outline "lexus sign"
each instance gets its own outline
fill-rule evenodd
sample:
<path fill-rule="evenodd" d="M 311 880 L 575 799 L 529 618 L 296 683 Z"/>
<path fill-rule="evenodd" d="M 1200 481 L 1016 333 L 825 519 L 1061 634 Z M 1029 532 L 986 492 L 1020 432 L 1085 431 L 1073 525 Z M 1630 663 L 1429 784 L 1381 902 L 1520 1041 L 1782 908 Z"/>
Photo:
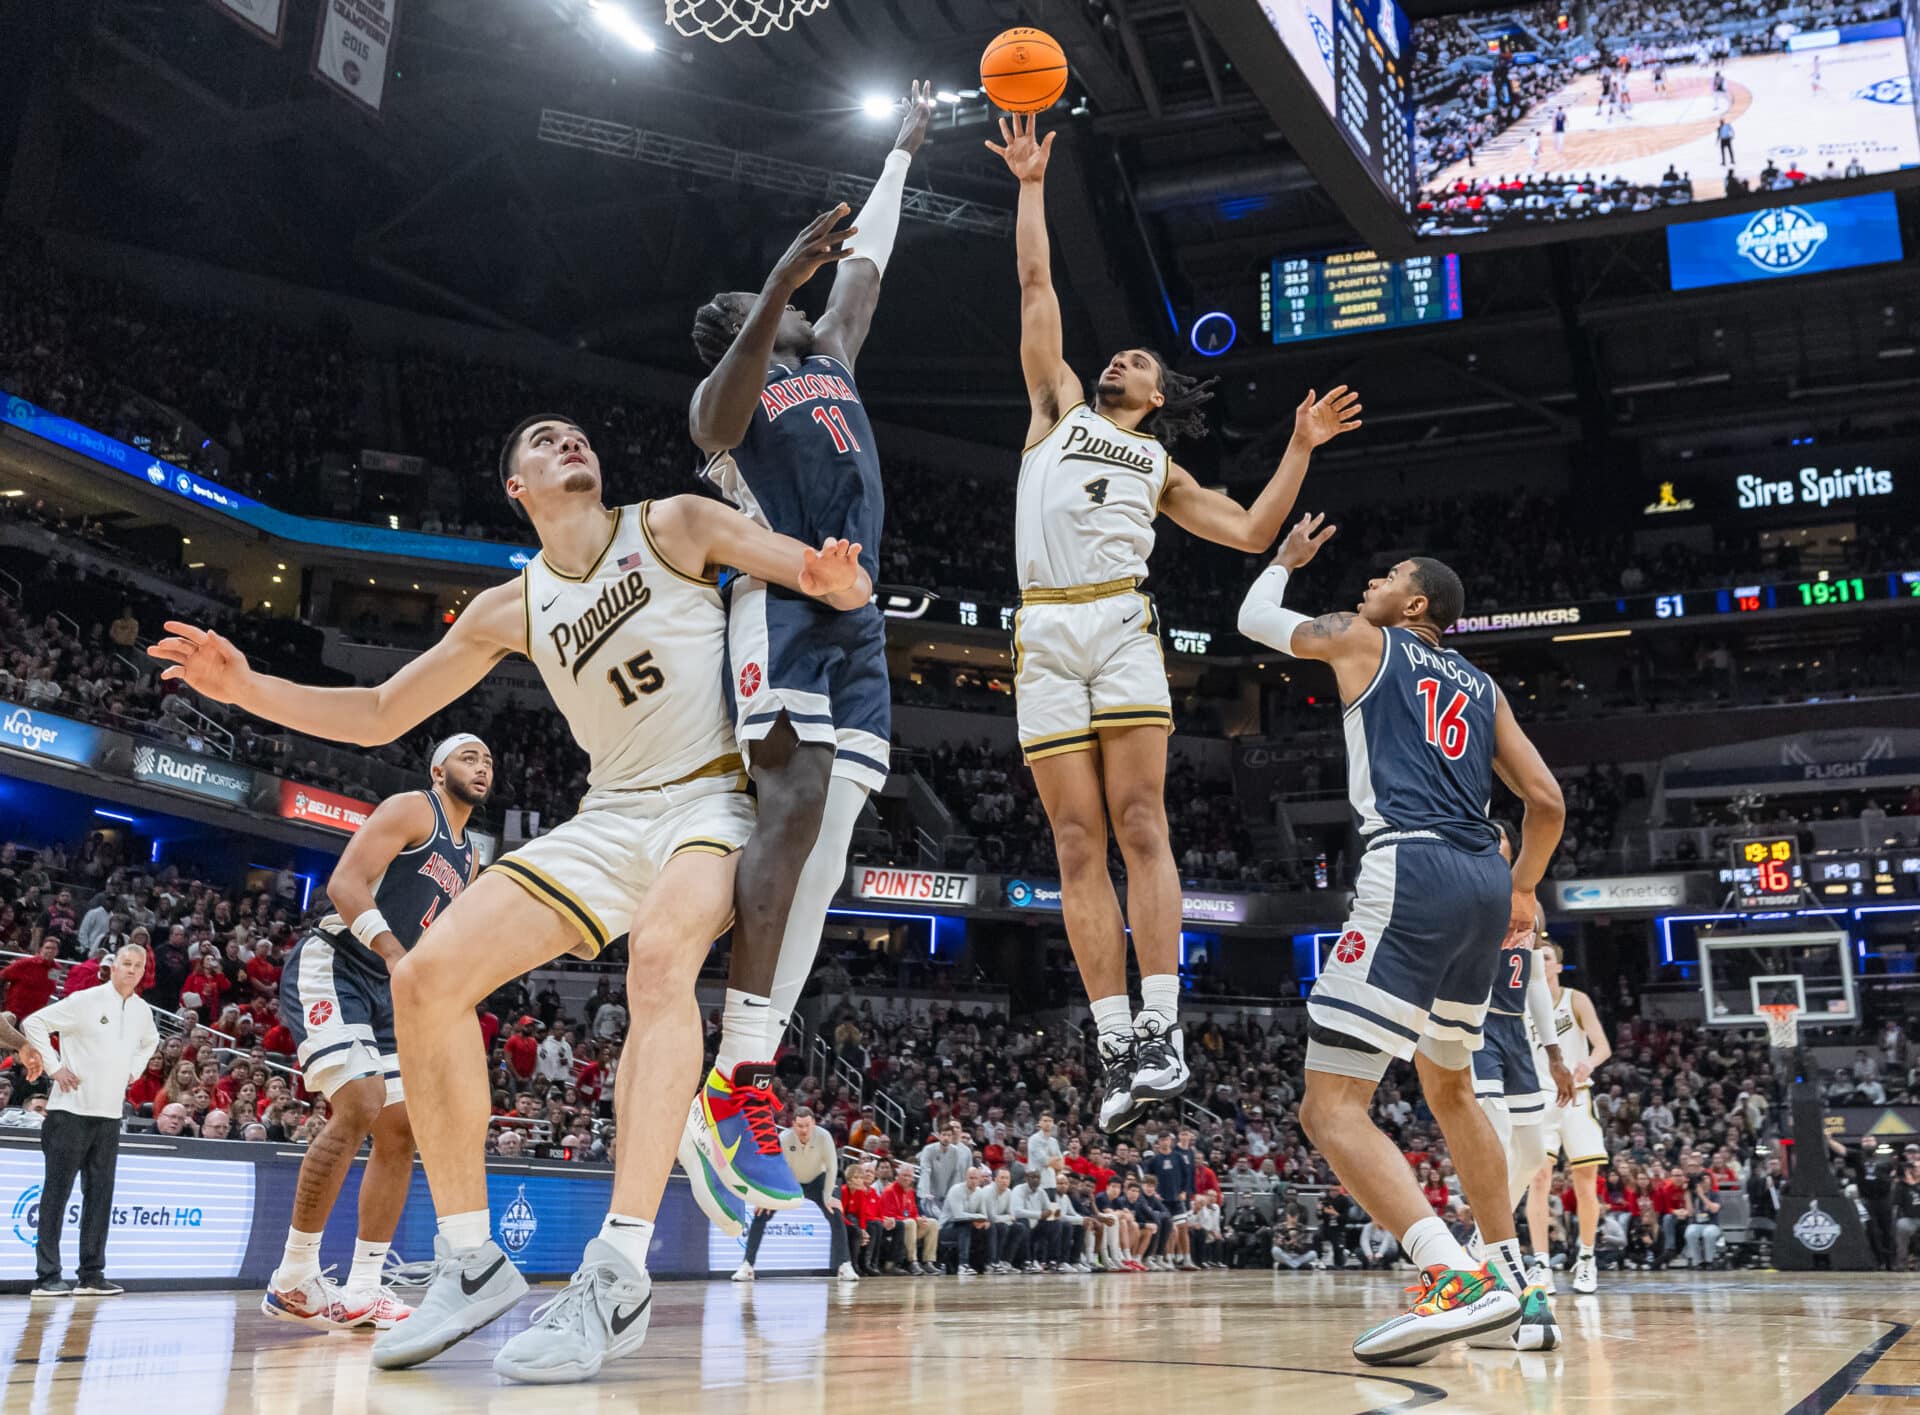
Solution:
<path fill-rule="evenodd" d="M 1625 912 L 1674 908 L 1685 903 L 1687 878 L 1683 873 L 1559 881 L 1553 885 L 1555 904 L 1559 910 L 1567 912 Z"/>
<path fill-rule="evenodd" d="M 970 874 L 938 872 L 895 868 L 860 866 L 852 870 L 852 891 L 855 899 L 902 903 L 972 906 L 976 898 L 976 877 Z"/>

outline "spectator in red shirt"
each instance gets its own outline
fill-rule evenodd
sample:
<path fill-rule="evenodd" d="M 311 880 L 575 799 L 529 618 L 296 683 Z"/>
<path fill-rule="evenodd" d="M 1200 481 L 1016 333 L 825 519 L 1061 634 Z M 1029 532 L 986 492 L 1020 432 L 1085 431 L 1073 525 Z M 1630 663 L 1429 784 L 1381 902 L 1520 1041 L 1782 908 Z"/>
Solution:
<path fill-rule="evenodd" d="M 575 1085 L 581 1098 L 592 1106 L 597 1106 L 603 1094 L 606 1074 L 604 1066 L 597 1058 L 597 1049 L 593 1043 L 583 1042 L 576 1054 L 576 1074 Z"/>
<path fill-rule="evenodd" d="M 54 937 L 42 938 L 33 955 L 15 960 L 0 971 L 0 982 L 6 985 L 4 1008 L 21 1021 L 47 1005 L 52 1000 L 55 990 L 53 974 L 57 966 L 58 942 Z"/>
<path fill-rule="evenodd" d="M 916 1176 L 913 1166 L 903 1161 L 898 1164 L 893 1180 L 880 1193 L 879 1204 L 882 1214 L 898 1221 L 899 1245 L 904 1251 L 909 1272 L 918 1277 L 936 1270 L 938 1261 L 939 1221 L 920 1214 L 915 1191 Z M 879 1170 L 884 1177 L 889 1166 L 883 1161 Z"/>
<path fill-rule="evenodd" d="M 481 1006 L 477 1011 L 483 1043 L 483 1050 L 490 1055 L 501 1026 L 499 1016 Z"/>
<path fill-rule="evenodd" d="M 871 1171 L 863 1164 L 848 1168 L 842 1191 L 842 1214 L 849 1229 L 848 1242 L 856 1270 L 868 1271 L 864 1259 L 870 1241 L 868 1225 L 880 1219 L 877 1196 L 871 1188 Z"/>
<path fill-rule="evenodd" d="M 271 1026 L 261 1039 L 260 1045 L 265 1052 L 278 1055 L 292 1055 L 295 1051 L 295 1043 L 289 1029 L 276 1018 Z"/>
<path fill-rule="evenodd" d="M 245 966 L 245 971 L 255 998 L 271 998 L 277 996 L 282 972 L 281 968 L 272 961 L 270 945 L 263 941 L 255 950 Z"/>
<path fill-rule="evenodd" d="M 1205 1159 L 1198 1161 L 1194 1185 L 1194 1195 L 1211 1194 L 1216 1203 L 1220 1202 L 1221 1188 L 1216 1172 Z"/>
<path fill-rule="evenodd" d="M 125 1099 L 138 1110 L 152 1106 L 157 1098 L 165 1089 L 167 1077 L 167 1067 L 164 1059 L 157 1051 L 148 1061 L 145 1071 L 130 1084 Z"/>
<path fill-rule="evenodd" d="M 192 1006 L 203 1018 L 217 1018 L 224 1007 L 227 994 L 232 990 L 233 985 L 220 967 L 217 953 L 208 947 L 203 950 L 182 986 L 182 1006 Z M 197 1004 L 190 1000 L 193 996 L 198 998 Z"/>
<path fill-rule="evenodd" d="M 1445 1217 L 1450 1209 L 1452 1197 L 1448 1188 L 1431 1164 L 1422 1164 L 1419 1169 L 1419 1184 L 1424 1196 L 1432 1207 L 1436 1216 Z"/>
<path fill-rule="evenodd" d="M 61 989 L 61 996 L 70 996 L 78 992 L 102 984 L 110 970 L 110 960 L 106 958 L 104 950 L 96 950 L 95 956 L 70 967 Z"/>
<path fill-rule="evenodd" d="M 506 1061 L 521 1088 L 530 1085 L 537 1065 L 538 1055 L 538 1043 L 531 1035 L 532 1018 L 522 1016 L 504 1045 Z"/>

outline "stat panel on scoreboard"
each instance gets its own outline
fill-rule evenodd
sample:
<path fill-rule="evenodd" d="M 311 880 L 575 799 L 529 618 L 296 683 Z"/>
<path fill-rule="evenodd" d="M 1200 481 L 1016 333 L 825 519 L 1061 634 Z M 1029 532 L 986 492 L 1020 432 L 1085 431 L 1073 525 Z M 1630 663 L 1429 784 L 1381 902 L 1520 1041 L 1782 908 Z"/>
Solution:
<path fill-rule="evenodd" d="M 1277 259 L 1262 277 L 1261 302 L 1262 327 L 1275 344 L 1461 319 L 1462 311 L 1458 255 L 1448 254 L 1395 262 L 1364 250 Z"/>

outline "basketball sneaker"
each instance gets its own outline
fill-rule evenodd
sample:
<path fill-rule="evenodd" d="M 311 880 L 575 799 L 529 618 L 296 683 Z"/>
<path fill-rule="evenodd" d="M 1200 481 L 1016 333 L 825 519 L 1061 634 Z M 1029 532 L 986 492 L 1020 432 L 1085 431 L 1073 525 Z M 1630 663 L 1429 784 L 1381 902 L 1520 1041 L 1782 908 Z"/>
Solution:
<path fill-rule="evenodd" d="M 703 1146 L 712 1139 L 704 1121 L 704 1111 L 700 1097 L 694 1099 L 679 1143 L 678 1162 L 688 1178 L 691 1192 L 698 1206 L 713 1224 L 729 1237 L 738 1238 L 744 1232 L 750 1217 L 745 1201 L 736 1190 L 721 1180 Z"/>
<path fill-rule="evenodd" d="M 1529 1286 L 1522 1295 L 1520 1320 L 1513 1333 L 1512 1344 L 1516 1350 L 1534 1352 L 1555 1350 L 1561 1345 L 1562 1335 L 1553 1313 L 1549 1294 L 1542 1286 Z"/>
<path fill-rule="evenodd" d="M 372 1363 L 380 1369 L 403 1369 L 427 1361 L 509 1311 L 529 1289 L 526 1279 L 492 1240 L 457 1254 L 436 1234 L 434 1259 L 421 1266 L 427 1279 L 425 1295 L 410 1317 L 378 1335 L 372 1347 Z"/>
<path fill-rule="evenodd" d="M 597 1238 L 588 1243 L 580 1267 L 563 1290 L 533 1311 L 529 1326 L 509 1340 L 497 1354 L 492 1365 L 497 1375 L 524 1383 L 552 1384 L 585 1381 L 597 1375 L 605 1361 L 637 1351 L 648 1332 L 652 1279 L 610 1244 Z"/>
<path fill-rule="evenodd" d="M 1572 1287 L 1576 1294 L 1591 1294 L 1597 1291 L 1597 1263 L 1594 1255 L 1588 1253 L 1580 1256 L 1575 1263 L 1572 1279 Z"/>
<path fill-rule="evenodd" d="M 1554 1272 L 1550 1258 L 1536 1253 L 1526 1272 L 1526 1280 L 1529 1286 L 1539 1286 L 1550 1296 L 1555 1294 Z"/>
<path fill-rule="evenodd" d="M 1507 1338 L 1521 1314 L 1521 1301 L 1489 1269 L 1459 1270 L 1436 1266 L 1426 1269 L 1419 1283 L 1406 1290 L 1415 1297 L 1408 1311 L 1361 1334 L 1352 1347 L 1356 1359 L 1371 1365 L 1416 1365 L 1431 1359 L 1448 1344 L 1496 1332 Z"/>
<path fill-rule="evenodd" d="M 261 1299 L 261 1312 L 270 1318 L 322 1331 L 347 1331 L 364 1324 L 374 1305 L 372 1297 L 345 1294 L 324 1274 L 316 1273 L 294 1286 L 282 1288 L 269 1287 Z"/>
<path fill-rule="evenodd" d="M 739 1063 L 728 1078 L 716 1068 L 709 1072 L 701 1098 L 706 1133 L 698 1146 L 723 1184 L 730 1185 L 757 1209 L 784 1210 L 797 1206 L 805 1197 L 781 1148 L 776 1117 L 779 1107 L 772 1088 L 773 1067 L 767 1063 Z"/>
<path fill-rule="evenodd" d="M 1132 1093 L 1132 1085 L 1135 1068 L 1135 1048 L 1129 1047 L 1124 1050 L 1105 1056 L 1102 1083 L 1103 1092 L 1098 1111 L 1098 1125 L 1103 1132 L 1117 1135 L 1125 1132 L 1143 1118 L 1151 1104 L 1145 1101 L 1136 1101 Z"/>
<path fill-rule="evenodd" d="M 1154 1102 L 1175 1098 L 1184 1092 L 1190 1079 L 1190 1071 L 1184 1060 L 1184 1034 L 1180 1026 L 1165 1027 L 1152 1019 L 1135 1023 L 1134 1071 L 1128 1088 L 1135 1102 Z"/>
<path fill-rule="evenodd" d="M 357 1330 L 387 1330 L 412 1315 L 412 1308 L 383 1287 L 370 1293 L 348 1292 L 344 1296 L 349 1303 L 370 1301 L 366 1314 L 355 1325 Z"/>

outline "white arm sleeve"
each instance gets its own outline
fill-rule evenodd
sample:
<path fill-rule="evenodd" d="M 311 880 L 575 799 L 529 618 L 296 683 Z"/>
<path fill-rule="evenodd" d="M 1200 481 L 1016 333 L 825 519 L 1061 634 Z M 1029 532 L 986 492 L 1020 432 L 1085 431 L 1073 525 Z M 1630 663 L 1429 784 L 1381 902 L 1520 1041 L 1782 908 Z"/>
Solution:
<path fill-rule="evenodd" d="M 1292 656 L 1291 642 L 1296 629 L 1312 621 L 1310 617 L 1282 607 L 1281 601 L 1289 578 L 1289 570 L 1276 564 L 1268 568 L 1250 587 L 1239 612 L 1237 628 L 1242 635 Z"/>
<path fill-rule="evenodd" d="M 849 259 L 859 258 L 873 261 L 883 276 L 896 238 L 906 175 L 912 160 L 912 154 L 896 148 L 890 154 L 864 205 L 854 217 L 852 224 L 859 232 L 848 243 Z"/>
<path fill-rule="evenodd" d="M 1539 955 L 1542 950 L 1535 950 L 1536 955 L 1528 988 L 1526 1003 L 1528 1017 L 1534 1027 L 1543 1047 L 1560 1045 L 1553 1018 L 1551 993 Z"/>

